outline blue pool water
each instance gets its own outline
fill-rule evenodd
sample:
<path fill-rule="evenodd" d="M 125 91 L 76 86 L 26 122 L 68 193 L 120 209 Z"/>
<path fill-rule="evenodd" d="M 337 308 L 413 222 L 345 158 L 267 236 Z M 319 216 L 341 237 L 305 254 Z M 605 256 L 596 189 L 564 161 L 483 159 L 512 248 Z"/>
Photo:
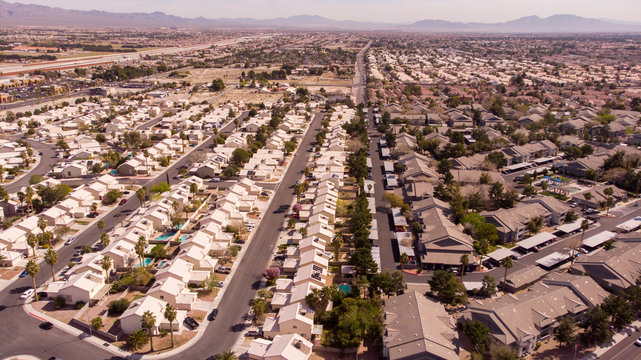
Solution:
<path fill-rule="evenodd" d="M 144 258 L 143 262 L 144 266 L 148 266 L 153 260 L 152 258 Z M 140 267 L 140 264 L 138 264 L 133 267 Z"/>
<path fill-rule="evenodd" d="M 188 236 L 186 233 L 185 235 L 183 235 L 179 238 L 179 242 L 183 242 Z"/>
<path fill-rule="evenodd" d="M 342 284 L 338 286 L 339 290 L 345 293 L 346 294 L 350 294 L 351 292 L 351 286 L 346 284 Z"/>
<path fill-rule="evenodd" d="M 158 269 L 162 268 L 167 262 L 166 260 L 162 260 L 157 266 Z"/>
<path fill-rule="evenodd" d="M 170 232 L 172 233 L 167 233 L 160 236 L 155 239 L 156 240 L 162 241 L 163 240 L 167 240 L 171 237 L 177 233 L 173 232 Z"/>

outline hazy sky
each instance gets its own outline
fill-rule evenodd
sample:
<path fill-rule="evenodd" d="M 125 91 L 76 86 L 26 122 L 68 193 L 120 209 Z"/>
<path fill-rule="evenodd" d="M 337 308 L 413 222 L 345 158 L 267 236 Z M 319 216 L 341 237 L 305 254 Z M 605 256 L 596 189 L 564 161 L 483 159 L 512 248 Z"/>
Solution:
<path fill-rule="evenodd" d="M 338 20 L 349 20 L 395 22 L 411 22 L 423 19 L 438 19 L 456 21 L 500 22 L 530 15 L 548 16 L 555 14 L 571 14 L 594 18 L 606 18 L 625 21 L 641 22 L 641 0 L 110 0 L 106 1 L 84 0 L 19 0 L 23 3 L 32 3 L 71 9 L 92 10 L 102 10 L 116 12 L 149 12 L 160 11 L 170 14 L 186 17 L 197 17 L 201 16 L 209 18 L 230 17 L 236 18 L 240 17 L 269 18 L 304 14 L 319 15 Z"/>

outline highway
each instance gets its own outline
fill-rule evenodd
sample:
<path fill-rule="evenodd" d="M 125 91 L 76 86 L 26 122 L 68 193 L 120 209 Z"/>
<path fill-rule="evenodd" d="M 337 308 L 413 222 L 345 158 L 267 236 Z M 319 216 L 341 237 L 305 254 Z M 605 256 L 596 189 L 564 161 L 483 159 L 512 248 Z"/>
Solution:
<path fill-rule="evenodd" d="M 253 298 L 262 272 L 271 259 L 271 255 L 277 239 L 278 229 L 283 220 L 294 196 L 291 188 L 306 165 L 309 155 L 307 151 L 320 128 L 320 124 L 323 114 L 317 114 L 312 123 L 312 127 L 303 139 L 291 165 L 282 182 L 263 220 L 257 228 L 253 241 L 249 244 L 240 266 L 227 286 L 226 293 L 219 306 L 220 313 L 216 321 L 209 326 L 200 341 L 174 358 L 179 359 L 189 358 L 200 359 L 232 347 L 239 334 L 230 330 L 233 325 L 242 322 L 241 318 L 249 310 L 249 301 Z M 56 357 L 66 359 L 77 359 L 80 353 L 84 359 L 111 359 L 112 354 L 61 330 L 53 328 L 42 335 L 38 326 L 41 321 L 26 314 L 22 308 L 23 301 L 18 299 L 21 293 L 32 286 L 30 277 L 17 280 L 0 293 L 0 315 L 2 322 L 0 329 L 0 337 L 4 340 L 0 346 L 0 357 L 29 354 L 42 358 Z M 140 204 L 135 196 L 131 196 L 127 203 L 114 209 L 103 217 L 106 231 L 110 231 L 120 219 L 136 210 Z M 156 183 L 163 182 L 168 177 L 172 183 L 178 182 L 173 178 L 178 175 L 178 169 L 186 164 L 187 160 L 184 156 L 169 168 L 146 183 L 147 188 Z M 99 230 L 95 225 L 76 237 L 75 246 L 91 245 L 99 239 Z M 67 265 L 75 251 L 74 246 L 65 246 L 58 251 L 59 261 L 55 268 L 57 272 Z M 41 264 L 41 270 L 35 279 L 39 287 L 50 278 L 49 266 Z M 196 151 L 205 151 L 213 144 L 212 137 L 197 147 Z M 226 133 L 233 131 L 234 125 L 230 123 L 220 131 Z"/>

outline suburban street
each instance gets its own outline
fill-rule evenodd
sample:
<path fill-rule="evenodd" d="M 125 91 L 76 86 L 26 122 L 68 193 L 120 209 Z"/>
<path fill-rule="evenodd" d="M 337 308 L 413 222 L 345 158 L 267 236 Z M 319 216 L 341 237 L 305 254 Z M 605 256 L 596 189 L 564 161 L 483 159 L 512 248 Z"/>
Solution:
<path fill-rule="evenodd" d="M 29 141 L 35 153 L 36 152 L 42 152 L 41 159 L 37 166 L 28 171 L 25 175 L 10 183 L 2 186 L 9 193 L 17 192 L 20 188 L 28 186 L 29 184 L 30 177 L 35 174 L 40 174 L 44 175 L 50 171 L 53 165 L 55 165 L 58 161 L 56 149 L 56 146 L 52 144 L 44 143 L 33 141 Z"/>
<path fill-rule="evenodd" d="M 206 357 L 205 354 L 213 354 L 232 347 L 239 333 L 230 330 L 232 326 L 240 322 L 249 309 L 249 302 L 254 296 L 262 272 L 270 260 L 277 239 L 278 229 L 284 218 L 294 195 L 291 188 L 306 165 L 309 155 L 306 151 L 320 129 L 320 123 L 324 114 L 316 114 L 311 124 L 311 128 L 303 139 L 290 167 L 285 175 L 263 220 L 257 229 L 238 270 L 230 282 L 219 307 L 220 314 L 214 323 L 209 326 L 199 342 L 175 357 L 177 359 Z M 33 332 L 44 331 L 37 327 L 41 321 L 26 314 L 22 308 L 23 301 L 18 299 L 21 293 L 32 286 L 30 277 L 17 280 L 0 293 L 0 315 L 3 320 L 3 325 L 0 329 L 0 336 L 12 340 L 4 342 L 0 350 L 0 357 L 22 354 L 30 354 L 43 358 L 55 357 L 71 359 L 76 358 L 78 353 L 82 353 L 84 359 L 102 359 L 111 358 L 112 354 L 61 330 L 55 328 L 47 332 L 47 336 L 38 336 L 38 343 L 33 343 Z M 111 230 L 121 217 L 130 214 L 141 205 L 133 194 L 125 204 L 114 209 L 103 217 L 106 231 Z M 173 178 L 178 175 L 178 169 L 186 164 L 188 157 L 185 156 L 155 178 L 148 181 L 146 187 L 165 181 L 168 176 L 171 183 L 179 182 Z M 96 226 L 92 226 L 76 238 L 74 246 L 91 245 L 99 238 L 99 231 Z M 55 267 L 56 271 L 61 270 L 70 260 L 75 250 L 73 246 L 65 246 L 58 251 L 59 261 Z M 41 264 L 41 270 L 36 277 L 37 286 L 44 284 L 50 277 L 48 266 Z M 214 139 L 210 138 L 197 147 L 196 151 L 209 149 Z M 231 122 L 220 132 L 230 132 L 235 125 Z M 214 347 L 212 339 L 216 339 Z"/>

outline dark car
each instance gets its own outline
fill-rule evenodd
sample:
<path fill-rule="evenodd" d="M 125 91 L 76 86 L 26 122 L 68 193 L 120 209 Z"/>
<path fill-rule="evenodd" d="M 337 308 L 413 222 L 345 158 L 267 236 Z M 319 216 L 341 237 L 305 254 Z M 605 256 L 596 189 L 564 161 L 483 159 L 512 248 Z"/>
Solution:
<path fill-rule="evenodd" d="M 208 321 L 214 321 L 218 314 L 218 309 L 214 309 L 208 316 Z"/>
<path fill-rule="evenodd" d="M 191 317 L 186 317 L 184 321 L 185 325 L 191 330 L 195 330 L 199 327 L 199 323 L 194 319 Z"/>
<path fill-rule="evenodd" d="M 26 270 L 24 270 L 24 271 L 20 273 L 19 278 L 23 278 L 24 277 L 28 275 L 26 274 L 28 274 Z"/>
<path fill-rule="evenodd" d="M 127 199 L 122 199 L 119 204 L 119 205 L 123 205 L 127 203 Z"/>
<path fill-rule="evenodd" d="M 41 329 L 48 330 L 52 329 L 55 326 L 50 322 L 42 322 L 39 326 Z"/>
<path fill-rule="evenodd" d="M 98 216 L 99 214 L 100 216 L 100 213 L 96 211 L 97 212 L 92 212 L 87 216 L 90 218 L 94 218 Z"/>

